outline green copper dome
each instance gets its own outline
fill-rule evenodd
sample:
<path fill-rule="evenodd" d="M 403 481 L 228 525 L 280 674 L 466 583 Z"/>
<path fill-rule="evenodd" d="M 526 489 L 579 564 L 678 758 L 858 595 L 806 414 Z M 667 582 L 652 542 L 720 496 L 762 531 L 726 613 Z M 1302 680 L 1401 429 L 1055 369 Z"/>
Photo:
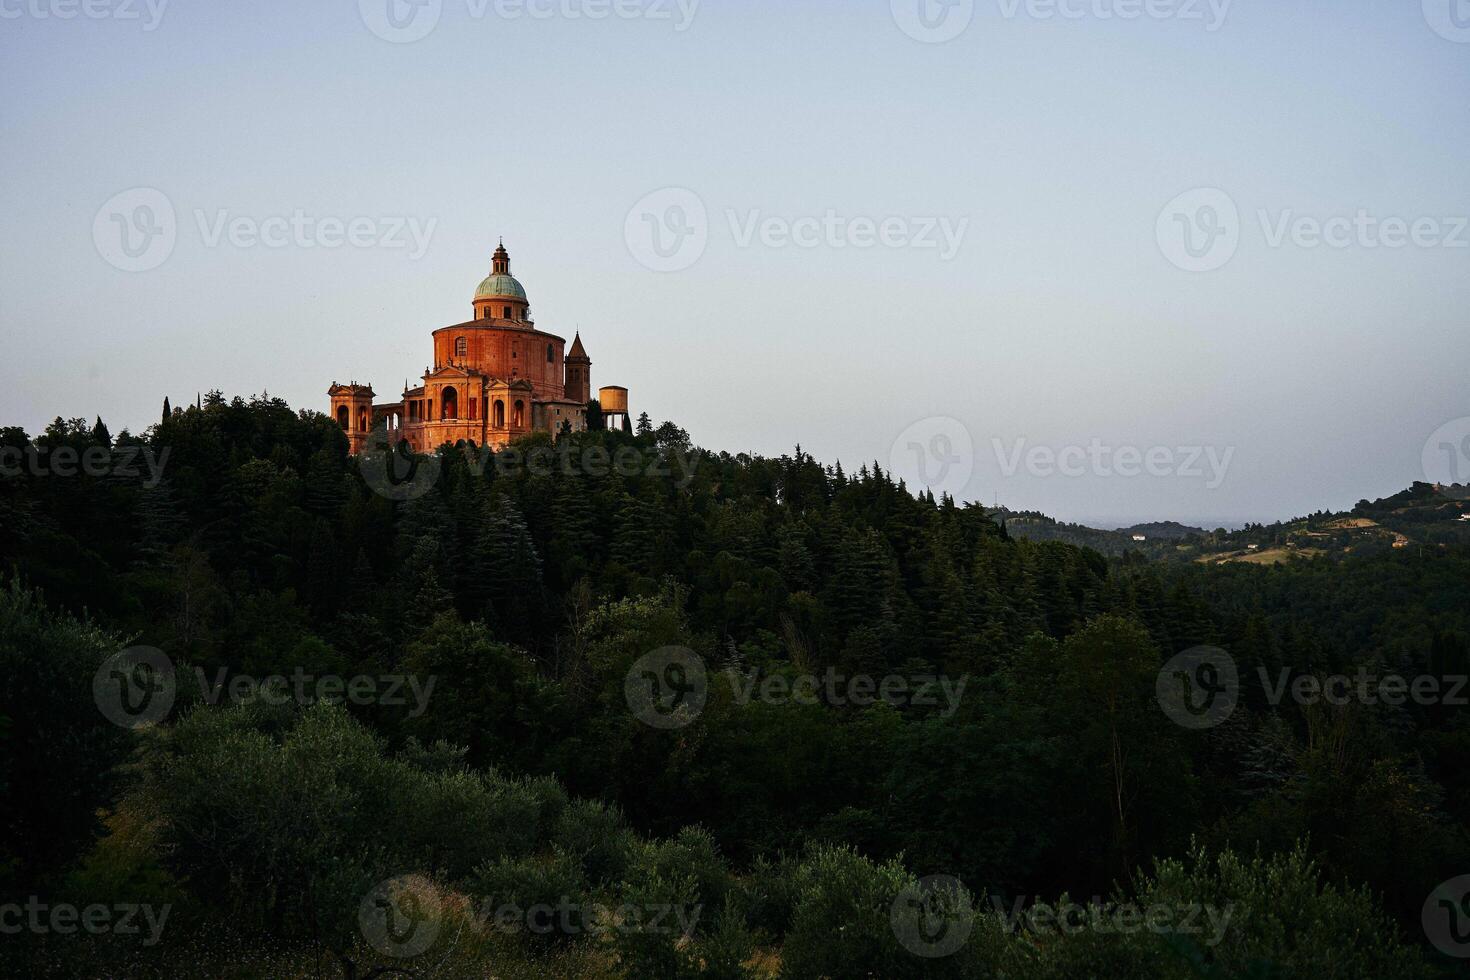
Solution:
<path fill-rule="evenodd" d="M 512 276 L 508 274 L 492 274 L 481 283 L 476 292 L 476 300 L 494 297 L 512 297 L 523 301 L 527 300 L 527 295 L 521 284 Z"/>

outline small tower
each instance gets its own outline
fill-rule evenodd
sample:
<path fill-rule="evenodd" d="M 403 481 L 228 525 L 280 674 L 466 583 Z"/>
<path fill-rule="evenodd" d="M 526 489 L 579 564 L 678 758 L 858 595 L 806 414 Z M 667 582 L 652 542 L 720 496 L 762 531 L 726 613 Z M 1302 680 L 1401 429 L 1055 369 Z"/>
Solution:
<path fill-rule="evenodd" d="M 351 455 L 358 455 L 365 444 L 373 424 L 373 402 L 376 394 L 371 387 L 353 382 L 346 385 L 334 383 L 329 390 L 332 416 L 348 436 Z"/>
<path fill-rule="evenodd" d="M 613 420 L 620 415 L 626 424 L 629 420 L 629 406 L 628 389 L 620 386 L 609 386 L 599 389 L 599 399 L 605 427 L 609 429 L 614 429 Z"/>
<path fill-rule="evenodd" d="M 586 404 L 590 399 L 590 370 L 592 363 L 585 350 L 578 332 L 574 337 L 573 345 L 565 358 L 565 400 Z"/>

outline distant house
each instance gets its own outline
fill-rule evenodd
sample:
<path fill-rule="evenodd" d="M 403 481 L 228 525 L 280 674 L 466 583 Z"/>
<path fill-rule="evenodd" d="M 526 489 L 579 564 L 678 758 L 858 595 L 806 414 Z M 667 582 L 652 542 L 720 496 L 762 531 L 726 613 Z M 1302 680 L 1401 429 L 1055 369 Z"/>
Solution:
<path fill-rule="evenodd" d="M 1147 536 L 1143 534 L 1134 534 L 1131 539 L 1135 542 L 1147 542 Z"/>
<path fill-rule="evenodd" d="M 1260 544 L 1247 544 L 1247 551 L 1258 551 L 1260 548 Z"/>

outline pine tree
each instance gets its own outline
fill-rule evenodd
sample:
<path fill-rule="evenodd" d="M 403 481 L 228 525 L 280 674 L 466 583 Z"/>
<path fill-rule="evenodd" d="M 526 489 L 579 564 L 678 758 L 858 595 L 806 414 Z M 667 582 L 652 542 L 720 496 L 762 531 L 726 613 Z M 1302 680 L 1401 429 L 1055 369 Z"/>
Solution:
<path fill-rule="evenodd" d="M 323 611 L 332 608 L 337 591 L 338 578 L 336 545 L 329 522 L 319 517 L 314 524 L 310 541 L 307 562 L 307 594 L 315 609 Z"/>
<path fill-rule="evenodd" d="M 395 592 L 402 600 L 402 619 L 410 633 L 421 632 L 437 615 L 453 610 L 454 596 L 444 585 L 438 569 L 443 560 L 439 542 L 426 536 L 416 539 L 399 576 L 401 584 Z"/>
<path fill-rule="evenodd" d="M 653 567 L 655 550 L 657 542 L 655 533 L 656 515 L 652 513 L 643 500 L 622 492 L 616 499 L 614 525 L 611 548 L 611 559 L 639 574 L 648 574 Z"/>
<path fill-rule="evenodd" d="M 602 553 L 602 540 L 596 529 L 592 499 L 584 479 L 578 474 L 571 474 L 559 479 L 552 501 L 552 531 L 549 555 L 556 583 L 564 587 L 570 585 L 589 572 Z"/>
<path fill-rule="evenodd" d="M 166 478 L 161 478 L 151 487 L 145 482 L 139 484 L 136 511 L 138 534 L 137 552 L 134 565 L 170 564 L 168 556 L 172 548 L 181 540 L 186 522 L 180 510 L 171 482 Z"/>
<path fill-rule="evenodd" d="M 377 582 L 370 562 L 365 551 L 360 548 L 356 553 L 352 573 L 347 585 L 348 608 L 367 612 L 375 607 L 374 599 L 377 592 Z"/>
<path fill-rule="evenodd" d="M 312 455 L 307 468 L 305 480 L 306 490 L 306 507 L 313 513 L 321 516 L 334 517 L 339 513 L 347 497 L 347 486 L 340 456 L 329 449 L 323 448 Z"/>
<path fill-rule="evenodd" d="M 537 594 L 541 587 L 541 561 L 524 518 L 506 494 L 493 494 L 487 508 L 486 518 L 475 548 L 476 565 L 483 570 L 484 579 L 480 584 L 489 599 L 498 600 Z"/>
<path fill-rule="evenodd" d="M 835 566 L 824 597 L 836 620 L 840 633 L 844 634 L 862 625 L 870 625 L 885 619 L 893 612 L 887 600 L 891 558 L 880 536 L 869 528 L 847 530 L 838 545 L 835 557 Z"/>
<path fill-rule="evenodd" d="M 788 589 L 793 592 L 800 591 L 811 591 L 815 589 L 817 580 L 814 559 L 804 540 L 804 535 L 799 527 L 794 526 L 781 529 L 779 533 L 778 558 L 778 569 Z"/>

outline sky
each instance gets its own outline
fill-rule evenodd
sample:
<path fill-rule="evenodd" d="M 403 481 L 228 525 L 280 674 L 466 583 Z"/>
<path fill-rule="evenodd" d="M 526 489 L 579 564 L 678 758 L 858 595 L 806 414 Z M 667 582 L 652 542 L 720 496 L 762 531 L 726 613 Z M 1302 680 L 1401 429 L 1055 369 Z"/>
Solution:
<path fill-rule="evenodd" d="M 852 471 L 866 461 L 940 493 L 1107 526 L 1159 518 L 1212 526 L 1281 519 L 1391 494 L 1420 479 L 1470 478 L 1470 3 L 1465 0 L 694 0 L 214 0 L 0 0 L 0 423 L 38 432 L 55 416 L 94 418 L 137 432 L 199 392 L 268 393 L 325 412 L 332 381 L 371 382 L 385 402 L 429 365 L 431 330 L 463 320 L 502 236 L 540 329 L 585 340 L 596 386 L 628 386 L 634 412 L 678 422 L 705 448 L 778 455 L 795 447 Z"/>

